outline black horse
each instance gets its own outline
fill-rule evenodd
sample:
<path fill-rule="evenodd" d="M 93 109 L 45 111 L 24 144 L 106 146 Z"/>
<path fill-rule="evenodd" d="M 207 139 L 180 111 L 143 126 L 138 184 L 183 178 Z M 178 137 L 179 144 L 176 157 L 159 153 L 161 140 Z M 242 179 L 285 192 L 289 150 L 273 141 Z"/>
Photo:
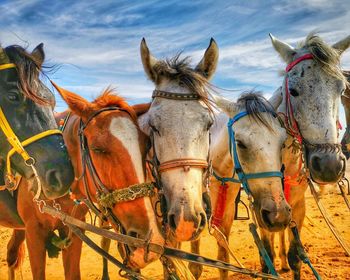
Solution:
<path fill-rule="evenodd" d="M 4 48 L 0 48 L 0 107 L 3 118 L 9 125 L 13 133 L 21 142 L 43 132 L 57 130 L 57 125 L 54 118 L 53 110 L 55 99 L 53 94 L 40 79 L 44 57 L 43 44 L 40 44 L 30 53 L 20 46 L 14 45 Z M 32 182 L 32 190 L 36 192 L 40 183 L 42 191 L 41 198 L 54 199 L 66 194 L 74 178 L 74 171 L 62 137 L 59 133 L 51 134 L 41 137 L 23 148 L 31 158 L 27 162 L 16 152 L 8 159 L 8 153 L 13 147 L 3 129 L 1 127 L 0 132 L 0 185 L 5 185 L 5 178 L 8 172 L 6 165 L 10 164 L 10 173 L 15 172 Z M 0 217 L 5 216 L 13 222 L 17 219 L 16 211 L 16 201 L 8 190 L 2 190 L 0 194 Z M 22 224 L 19 218 L 18 225 Z"/>

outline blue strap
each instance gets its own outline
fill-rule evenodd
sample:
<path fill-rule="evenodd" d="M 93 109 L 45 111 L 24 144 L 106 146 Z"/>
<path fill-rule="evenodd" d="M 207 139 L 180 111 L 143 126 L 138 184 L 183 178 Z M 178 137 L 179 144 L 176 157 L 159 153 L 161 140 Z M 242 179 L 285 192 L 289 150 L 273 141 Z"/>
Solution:
<path fill-rule="evenodd" d="M 317 280 L 322 280 L 321 276 L 318 273 L 311 263 L 311 262 L 308 256 L 303 247 L 298 230 L 297 226 L 296 225 L 291 227 L 290 228 L 297 243 L 297 253 L 300 260 L 309 266 L 312 271 L 314 275 Z"/>
<path fill-rule="evenodd" d="M 270 258 L 259 236 L 257 232 L 257 227 L 254 223 L 250 223 L 249 226 L 250 231 L 252 234 L 256 245 L 257 245 L 259 252 L 261 256 L 264 260 L 265 265 L 268 267 L 270 273 L 275 276 L 279 276 L 278 275 Z"/>
<path fill-rule="evenodd" d="M 214 170 L 213 173 L 213 174 L 215 178 L 223 184 L 228 183 L 226 182 L 241 183 L 240 180 L 233 177 L 222 177 L 218 175 Z"/>
<path fill-rule="evenodd" d="M 245 116 L 249 115 L 247 111 L 242 111 L 234 116 L 233 118 L 230 118 L 227 124 L 229 139 L 229 150 L 234 162 L 234 170 L 233 174 L 237 173 L 238 179 L 234 178 L 234 174 L 232 177 L 222 177 L 215 173 L 215 170 L 213 173 L 214 177 L 218 180 L 222 182 L 222 184 L 229 182 L 237 183 L 241 183 L 245 191 L 248 195 L 251 194 L 250 188 L 247 180 L 252 179 L 266 178 L 275 177 L 283 178 L 283 173 L 279 171 L 271 171 L 267 172 L 251 173 L 245 174 L 240 163 L 238 156 L 235 139 L 235 133 L 233 128 L 233 124 Z"/>

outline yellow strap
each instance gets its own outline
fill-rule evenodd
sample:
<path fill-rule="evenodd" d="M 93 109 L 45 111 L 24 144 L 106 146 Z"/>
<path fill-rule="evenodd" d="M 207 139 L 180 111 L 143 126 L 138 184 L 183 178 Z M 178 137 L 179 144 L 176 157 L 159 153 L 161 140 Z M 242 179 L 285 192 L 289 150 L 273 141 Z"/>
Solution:
<path fill-rule="evenodd" d="M 16 135 L 13 131 L 4 114 L 1 107 L 0 108 L 0 127 L 3 132 L 5 135 L 8 141 L 16 152 L 20 154 L 23 158 L 24 160 L 28 160 L 30 157 L 27 152 L 26 152 L 22 146 L 20 141 Z"/>
<path fill-rule="evenodd" d="M 16 68 L 16 65 L 13 63 L 6 63 L 8 64 L 4 64 L 0 65 L 0 70 L 2 70 L 12 68 Z"/>
<path fill-rule="evenodd" d="M 58 129 L 54 129 L 52 130 L 48 130 L 35 135 L 27 139 L 22 142 L 19 142 L 21 149 L 24 153 L 19 153 L 23 158 L 26 161 L 31 158 L 28 154 L 24 149 L 24 147 L 28 146 L 30 144 L 48 136 L 56 134 L 62 134 L 62 131 Z M 7 167 L 7 171 L 9 175 L 11 171 L 11 159 L 10 161 L 11 156 L 15 153 L 18 152 L 15 147 L 14 145 L 13 148 L 8 152 L 7 157 L 7 163 L 6 161 Z M 24 155 L 24 154 L 29 157 L 27 158 L 26 158 L 22 155 Z M 19 141 L 17 137 L 16 137 L 18 141 Z"/>

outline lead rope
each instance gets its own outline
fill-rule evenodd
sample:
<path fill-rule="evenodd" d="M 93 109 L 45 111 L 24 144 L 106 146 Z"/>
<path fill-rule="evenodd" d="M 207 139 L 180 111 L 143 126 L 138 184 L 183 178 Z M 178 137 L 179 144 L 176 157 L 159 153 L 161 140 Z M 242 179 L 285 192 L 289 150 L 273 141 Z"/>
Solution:
<path fill-rule="evenodd" d="M 297 226 L 295 222 L 293 221 L 292 220 L 289 226 L 291 231 L 294 237 L 294 241 L 295 239 L 297 243 L 297 254 L 300 260 L 304 263 L 308 265 L 312 271 L 314 275 L 317 280 L 322 280 L 322 279 L 315 268 L 313 266 L 306 252 L 305 251 L 301 241 Z"/>

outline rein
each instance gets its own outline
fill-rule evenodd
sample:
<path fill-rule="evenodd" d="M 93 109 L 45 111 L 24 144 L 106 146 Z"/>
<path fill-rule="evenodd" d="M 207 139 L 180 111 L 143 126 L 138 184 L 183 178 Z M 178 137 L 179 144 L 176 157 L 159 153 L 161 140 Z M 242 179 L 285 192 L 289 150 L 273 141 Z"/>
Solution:
<path fill-rule="evenodd" d="M 0 108 L 0 128 L 5 135 L 8 141 L 12 148 L 7 154 L 6 159 L 6 174 L 5 176 L 6 188 L 10 190 L 14 190 L 17 186 L 16 179 L 12 172 L 11 162 L 11 158 L 16 152 L 20 155 L 28 167 L 32 168 L 33 172 L 38 184 L 38 188 L 36 193 L 34 197 L 34 201 L 37 201 L 39 198 L 42 190 L 42 186 L 35 166 L 36 161 L 35 158 L 29 155 L 25 148 L 27 146 L 46 137 L 57 134 L 62 135 L 61 131 L 57 129 L 52 129 L 41 132 L 26 139 L 22 141 L 20 140 L 13 130 L 6 117 L 1 107 Z M 15 68 L 16 70 L 16 65 L 12 63 L 8 63 L 0 65 L 0 70 L 5 70 Z"/>
<path fill-rule="evenodd" d="M 134 247 L 144 247 L 146 251 L 151 251 L 161 255 L 203 265 L 226 270 L 242 274 L 248 275 L 254 278 L 260 277 L 264 279 L 283 279 L 283 278 L 266 273 L 262 273 L 248 269 L 235 266 L 231 264 L 218 260 L 211 259 L 206 257 L 176 249 L 149 242 L 149 240 L 145 240 L 121 234 L 104 229 L 102 229 L 79 220 L 55 208 L 45 204 L 42 208 L 43 212 L 51 215 L 61 220 L 65 224 L 69 226 L 75 234 L 85 242 L 89 246 L 98 253 L 119 267 L 124 266 L 112 256 L 103 250 L 83 233 L 82 233 L 80 229 L 85 230 L 115 241 Z M 126 268 L 124 271 L 127 273 L 120 276 L 131 278 L 129 279 L 148 279 L 139 273 Z"/>

